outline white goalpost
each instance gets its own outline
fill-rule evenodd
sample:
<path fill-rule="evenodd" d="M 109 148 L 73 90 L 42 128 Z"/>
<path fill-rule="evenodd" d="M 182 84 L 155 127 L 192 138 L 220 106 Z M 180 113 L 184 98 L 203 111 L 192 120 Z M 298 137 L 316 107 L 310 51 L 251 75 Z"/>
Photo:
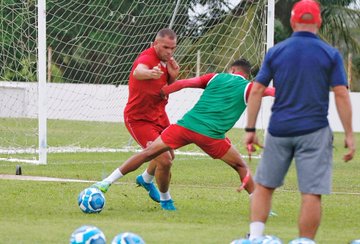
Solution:
<path fill-rule="evenodd" d="M 38 143 L 39 147 L 38 151 L 39 157 L 38 164 L 47 164 L 47 103 L 46 76 L 47 72 L 46 65 L 46 0 L 38 0 L 38 70 L 37 74 L 38 78 L 38 133 Z"/>
<path fill-rule="evenodd" d="M 93 0 L 83 3 L 73 0 L 40 0 L 36 2 L 22 1 L 18 2 L 0 1 L 0 46 L 1 50 L 0 73 L 0 161 L 47 164 L 47 153 L 104 152 L 120 152 L 140 149 L 134 145 L 129 145 L 130 136 L 123 124 L 123 109 L 126 104 L 128 93 L 127 82 L 132 63 L 140 52 L 149 46 L 160 28 L 171 27 L 178 35 L 178 46 L 174 56 L 181 66 L 180 79 L 212 72 L 226 72 L 230 63 L 241 56 L 247 59 L 258 69 L 266 50 L 273 45 L 274 31 L 274 0 L 263 1 L 243 0 L 223 1 L 228 4 L 215 3 L 202 5 L 192 0 L 165 0 L 149 1 L 133 0 L 111 1 Z M 202 91 L 197 89 L 185 89 L 170 96 L 167 111 L 171 122 L 176 122 L 197 100 Z M 258 128 L 262 128 L 267 125 L 267 117 L 271 114 L 267 106 L 262 112 Z M 189 146 L 184 148 L 181 152 L 193 155 L 202 154 L 196 147 Z M 243 116 L 235 126 L 239 128 L 244 127 L 245 119 Z"/>

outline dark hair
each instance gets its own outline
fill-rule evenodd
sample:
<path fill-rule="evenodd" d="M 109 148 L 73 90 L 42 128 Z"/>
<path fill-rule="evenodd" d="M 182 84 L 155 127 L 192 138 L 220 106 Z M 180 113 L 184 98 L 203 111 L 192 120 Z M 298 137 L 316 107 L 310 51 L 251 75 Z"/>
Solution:
<path fill-rule="evenodd" d="M 245 58 L 241 58 L 239 59 L 234 61 L 231 65 L 231 67 L 235 67 L 233 66 L 239 67 L 246 73 L 250 75 L 251 71 L 251 63 L 247 60 Z"/>
<path fill-rule="evenodd" d="M 176 34 L 172 29 L 168 28 L 164 28 L 162 29 L 158 32 L 156 37 L 159 38 L 157 37 L 162 37 L 162 38 L 166 36 L 170 38 L 172 40 L 177 39 L 177 35 Z"/>

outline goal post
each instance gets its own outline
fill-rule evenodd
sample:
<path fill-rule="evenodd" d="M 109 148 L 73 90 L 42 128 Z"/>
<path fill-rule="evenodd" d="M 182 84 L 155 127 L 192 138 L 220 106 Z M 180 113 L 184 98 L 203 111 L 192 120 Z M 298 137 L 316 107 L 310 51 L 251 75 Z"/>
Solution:
<path fill-rule="evenodd" d="M 114 1 L 93 0 L 85 2 L 58 0 L 18 1 L 10 0 L 0 2 L 0 46 L 1 44 L 0 90 L 5 89 L 4 96 L 0 96 L 0 104 L 5 104 L 7 112 L 0 112 L 0 131 L 3 136 L 0 140 L 0 161 L 16 158 L 20 160 L 42 164 L 47 164 L 47 153 L 109 152 L 139 149 L 135 144 L 129 145 L 130 136 L 123 124 L 123 110 L 126 104 L 128 95 L 127 83 L 132 63 L 140 52 L 147 48 L 161 28 L 170 27 L 178 34 L 178 44 L 175 54 L 175 58 L 181 66 L 180 78 L 186 78 L 211 72 L 226 72 L 230 63 L 241 56 L 252 62 L 255 71 L 260 65 L 270 41 L 266 36 L 273 38 L 274 27 L 270 21 L 274 16 L 274 0 L 265 1 L 239 0 L 210 1 L 204 5 L 192 0 L 160 0 L 152 1 L 130 0 Z M 197 100 L 201 93 L 199 89 L 185 89 L 170 96 L 167 111 L 171 121 L 175 123 Z M 201 152 L 195 147 L 188 146 L 182 152 L 196 155 Z M 242 117 L 235 127 L 243 127 L 246 119 Z M 267 117 L 269 113 L 265 112 L 259 116 Z M 258 127 L 268 124 L 264 120 Z M 47 56 L 47 50 L 51 50 L 51 55 Z"/>
<path fill-rule="evenodd" d="M 46 0 L 38 0 L 38 37 L 38 70 L 37 74 L 38 78 L 38 135 L 38 140 L 39 150 L 38 148 L 39 159 L 38 164 L 47 164 L 47 92 L 46 85 L 47 83 L 46 78 L 47 78 L 46 55 Z"/>

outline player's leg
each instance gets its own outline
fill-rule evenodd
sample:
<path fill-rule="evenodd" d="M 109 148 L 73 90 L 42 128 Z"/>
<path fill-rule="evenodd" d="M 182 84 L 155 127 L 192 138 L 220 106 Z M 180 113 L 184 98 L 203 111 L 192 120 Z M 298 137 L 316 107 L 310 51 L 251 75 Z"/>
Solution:
<path fill-rule="evenodd" d="M 121 178 L 128 173 L 133 171 L 137 169 L 144 163 L 149 161 L 153 159 L 164 152 L 170 149 L 168 146 L 163 143 L 160 137 L 151 144 L 151 145 L 139 153 L 132 156 L 127 160 L 118 168 L 114 170 L 112 174 L 111 174 L 106 178 L 102 181 L 95 184 L 93 186 L 98 188 L 104 192 L 106 192 L 111 184 Z"/>
<path fill-rule="evenodd" d="M 252 240 L 262 236 L 265 228 L 265 224 L 271 210 L 272 195 L 275 189 L 261 185 L 262 184 L 255 183 L 255 189 L 253 193 L 251 198 L 250 209 L 251 212 L 250 217 L 251 221 L 250 226 L 250 232 L 249 239 Z"/>
<path fill-rule="evenodd" d="M 242 184 L 246 190 L 249 194 L 252 194 L 254 190 L 254 182 L 249 169 L 246 163 L 242 158 L 240 154 L 237 150 L 232 144 L 231 146 L 227 151 L 223 157 L 219 158 L 230 166 L 238 173 L 241 180 Z"/>
<path fill-rule="evenodd" d="M 157 157 L 164 152 L 165 152 L 171 149 L 167 145 L 163 143 L 160 136 L 146 148 L 144 149 L 140 152 L 132 156 L 122 164 L 119 168 L 120 172 L 124 175 L 137 169 L 145 162 L 147 162 Z"/>
<path fill-rule="evenodd" d="M 248 167 L 243 159 L 242 159 L 240 154 L 232 144 L 228 138 L 222 139 L 216 139 L 197 133 L 193 132 L 191 136 L 191 141 L 201 148 L 205 152 L 210 156 L 215 159 L 220 159 L 232 167 L 239 175 L 241 182 L 243 182 L 246 190 L 250 194 L 254 191 L 254 183 Z"/>
<path fill-rule="evenodd" d="M 242 158 L 240 154 L 234 146 L 232 144 L 232 146 L 227 152 L 221 159 L 226 163 L 232 167 L 233 167 L 235 171 L 239 174 L 242 184 L 238 191 L 242 190 L 243 188 L 248 192 L 251 199 L 252 200 L 255 187 L 254 181 L 249 169 L 245 162 Z M 268 215 L 266 216 L 278 216 L 275 212 L 270 209 L 265 208 L 263 213 Z M 270 194 L 270 198 L 271 200 L 271 196 Z M 271 204 L 269 204 L 270 208 Z"/>
<path fill-rule="evenodd" d="M 169 188 L 169 184 L 171 177 L 171 172 L 170 170 L 172 166 L 173 157 L 174 153 L 172 149 L 168 151 L 163 153 L 153 160 L 157 165 L 157 167 L 155 173 L 156 178 L 158 186 L 160 192 L 167 192 Z"/>
<path fill-rule="evenodd" d="M 274 137 L 267 133 L 263 154 L 260 162 L 256 169 L 256 173 L 254 178 L 256 183 L 254 192 L 251 201 L 251 212 L 250 235 L 249 239 L 252 240 L 262 236 L 265 228 L 265 224 L 269 215 L 269 212 L 271 208 L 272 195 L 275 189 L 283 184 L 284 178 L 290 166 L 293 155 L 292 139 L 284 137 Z"/>
<path fill-rule="evenodd" d="M 153 123 L 146 122 L 140 121 L 141 122 L 135 121 L 131 122 L 127 120 L 125 122 L 126 127 L 131 135 L 138 144 L 143 148 L 147 148 L 161 133 L 164 128 L 161 127 Z M 155 175 L 157 163 L 158 160 L 154 159 L 150 161 L 148 166 L 141 175 L 136 176 L 136 183 L 147 191 L 151 199 L 157 202 L 161 201 L 160 200 L 160 194 L 153 181 Z"/>
<path fill-rule="evenodd" d="M 321 194 L 331 194 L 332 161 L 332 142 L 333 144 L 332 131 L 328 126 L 312 133 L 297 137 L 295 141 L 296 145 L 295 150 L 295 159 L 297 174 L 299 188 L 302 194 L 302 200 L 300 214 L 298 223 L 299 227 L 299 233 L 300 237 L 306 237 L 311 239 L 315 238 L 316 233 L 321 221 Z"/>
<path fill-rule="evenodd" d="M 172 164 L 171 160 L 165 159 L 158 162 L 156 171 L 157 173 L 156 177 L 157 181 L 160 191 L 160 203 L 161 207 L 165 210 L 176 210 L 168 190 L 169 188 L 170 180 L 171 176 L 170 171 Z M 187 138 L 188 134 L 192 132 L 183 127 L 176 125 L 171 125 L 162 132 L 161 137 L 162 140 L 169 148 L 176 149 L 188 144 Z M 170 157 L 173 157 L 173 151 L 171 150 L 168 152 Z"/>
<path fill-rule="evenodd" d="M 319 226 L 320 226 L 321 218 L 321 195 L 307 194 L 302 193 L 301 198 L 301 205 L 300 214 L 298 222 L 299 230 L 299 235 L 300 237 L 304 237 L 312 239 L 314 239 Z"/>
<path fill-rule="evenodd" d="M 164 210 L 168 210 L 172 211 L 177 209 L 176 208 L 173 203 L 172 197 L 171 197 L 169 189 L 171 177 L 172 156 L 171 152 L 173 152 L 174 151 L 170 150 L 158 156 L 155 160 L 157 164 L 156 172 L 155 173 L 156 177 L 155 177 L 158 185 L 160 197 L 160 205 Z"/>

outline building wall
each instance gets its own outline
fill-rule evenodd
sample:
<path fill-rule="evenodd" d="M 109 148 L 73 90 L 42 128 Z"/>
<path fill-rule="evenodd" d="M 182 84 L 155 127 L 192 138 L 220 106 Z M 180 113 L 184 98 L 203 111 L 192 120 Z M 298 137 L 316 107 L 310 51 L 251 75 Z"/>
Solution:
<path fill-rule="evenodd" d="M 47 91 L 48 119 L 55 119 L 95 121 L 118 122 L 123 122 L 123 110 L 126 104 L 128 92 L 127 86 L 98 85 L 80 84 L 63 84 L 51 83 L 47 85 Z M 37 83 L 7 82 L 0 82 L 0 117 L 11 117 L 36 118 L 38 112 L 37 87 Z M 195 104 L 202 92 L 202 89 L 185 89 L 170 95 L 167 111 L 172 123 L 174 123 Z M 267 97 L 263 99 L 263 105 L 258 118 L 257 128 L 266 128 L 270 114 L 270 110 L 273 98 Z M 337 114 L 332 91 L 330 95 L 329 120 L 331 126 L 334 131 L 343 131 L 342 126 Z M 360 132 L 360 113 L 357 113 L 356 107 L 360 105 L 360 93 L 350 93 L 353 109 L 353 121 L 354 131 Z M 241 128 L 245 127 L 246 113 L 245 113 L 236 124 L 235 127 Z"/>

